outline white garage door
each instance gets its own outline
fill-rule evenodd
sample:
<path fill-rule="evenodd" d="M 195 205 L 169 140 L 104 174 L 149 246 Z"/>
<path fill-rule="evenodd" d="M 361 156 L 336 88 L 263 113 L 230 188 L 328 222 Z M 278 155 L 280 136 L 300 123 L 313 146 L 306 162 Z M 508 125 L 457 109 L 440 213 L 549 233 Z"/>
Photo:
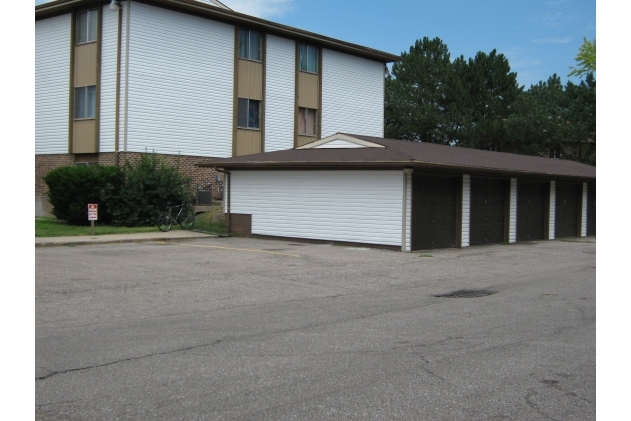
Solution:
<path fill-rule="evenodd" d="M 402 230 L 403 171 L 328 171 L 231 171 L 230 204 L 232 214 L 252 214 L 252 234 L 387 245 L 400 246 Z"/>

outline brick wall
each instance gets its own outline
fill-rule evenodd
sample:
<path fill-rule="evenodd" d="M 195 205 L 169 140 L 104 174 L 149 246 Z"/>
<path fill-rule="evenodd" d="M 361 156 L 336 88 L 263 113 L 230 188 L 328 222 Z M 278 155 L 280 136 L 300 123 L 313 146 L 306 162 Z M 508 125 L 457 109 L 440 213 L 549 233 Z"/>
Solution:
<path fill-rule="evenodd" d="M 84 154 L 76 155 L 70 154 L 48 155 L 35 155 L 35 215 L 51 215 L 52 208 L 47 197 L 48 187 L 42 178 L 51 170 L 63 166 L 74 165 L 78 162 L 97 162 L 101 165 L 115 165 L 115 153 L 102 153 L 98 154 Z M 169 164 L 177 167 L 183 175 L 192 177 L 192 188 L 196 190 L 199 186 L 202 190 L 212 190 L 213 198 L 218 200 L 222 199 L 224 180 L 224 174 L 211 168 L 202 168 L 195 165 L 204 162 L 212 162 L 214 158 L 192 156 L 157 154 L 165 159 Z M 127 160 L 133 164 L 141 159 L 142 153 L 131 153 L 119 153 L 119 161 L 122 166 Z"/>

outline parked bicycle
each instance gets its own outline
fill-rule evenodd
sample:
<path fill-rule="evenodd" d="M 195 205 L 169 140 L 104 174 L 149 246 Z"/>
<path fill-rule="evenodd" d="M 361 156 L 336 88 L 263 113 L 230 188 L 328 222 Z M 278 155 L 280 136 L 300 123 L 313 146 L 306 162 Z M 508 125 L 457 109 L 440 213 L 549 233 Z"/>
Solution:
<path fill-rule="evenodd" d="M 166 211 L 161 213 L 158 219 L 158 226 L 161 231 L 165 232 L 169 231 L 173 224 L 179 224 L 184 229 L 190 229 L 194 225 L 195 219 L 195 215 L 193 211 L 189 209 L 189 204 L 186 200 L 177 206 L 171 206 L 168 212 Z M 172 205 L 172 202 L 167 202 L 167 205 Z"/>

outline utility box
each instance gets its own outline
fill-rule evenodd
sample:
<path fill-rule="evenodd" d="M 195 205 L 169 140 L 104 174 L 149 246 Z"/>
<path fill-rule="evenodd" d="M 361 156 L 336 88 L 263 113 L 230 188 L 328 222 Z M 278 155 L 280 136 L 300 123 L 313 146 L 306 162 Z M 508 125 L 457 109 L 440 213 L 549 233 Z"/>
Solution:
<path fill-rule="evenodd" d="M 197 190 L 196 205 L 201 206 L 208 206 L 212 205 L 212 191 L 210 190 Z"/>

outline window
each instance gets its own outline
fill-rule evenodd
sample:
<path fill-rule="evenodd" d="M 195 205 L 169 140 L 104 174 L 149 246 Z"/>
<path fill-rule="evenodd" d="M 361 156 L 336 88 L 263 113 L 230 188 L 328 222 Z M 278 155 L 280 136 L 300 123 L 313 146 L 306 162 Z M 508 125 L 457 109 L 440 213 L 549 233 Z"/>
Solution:
<path fill-rule="evenodd" d="M 75 102 L 74 119 L 86 119 L 95 118 L 96 100 L 96 86 L 91 86 L 81 87 L 75 88 Z"/>
<path fill-rule="evenodd" d="M 257 129 L 261 126 L 259 124 L 260 106 L 260 101 L 251 99 L 242 98 L 238 98 L 238 121 L 237 125 L 241 128 L 250 128 Z"/>
<path fill-rule="evenodd" d="M 298 120 L 298 135 L 317 136 L 317 110 L 299 107 Z"/>
<path fill-rule="evenodd" d="M 261 38 L 259 32 L 245 29 L 240 29 L 239 36 L 239 57 L 241 58 L 258 61 L 261 61 Z"/>
<path fill-rule="evenodd" d="M 313 73 L 317 73 L 318 65 L 318 51 L 317 47 L 310 45 L 304 44 L 300 44 L 299 49 L 300 53 L 299 66 L 300 66 L 299 70 Z"/>
<path fill-rule="evenodd" d="M 77 14 L 75 31 L 76 35 L 76 44 L 92 42 L 96 41 L 97 37 L 97 19 L 98 13 L 96 9 L 94 10 L 84 11 Z"/>

